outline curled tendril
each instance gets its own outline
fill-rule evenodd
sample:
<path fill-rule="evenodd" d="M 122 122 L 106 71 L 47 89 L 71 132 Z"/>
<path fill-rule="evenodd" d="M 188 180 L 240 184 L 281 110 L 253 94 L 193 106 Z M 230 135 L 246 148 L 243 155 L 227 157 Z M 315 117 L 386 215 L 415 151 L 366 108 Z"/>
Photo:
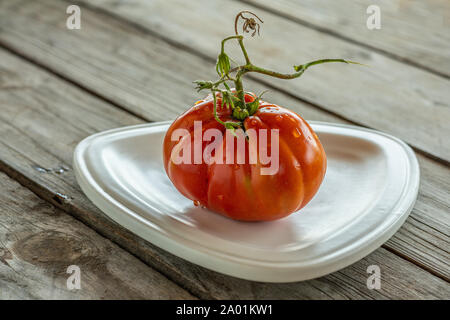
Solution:
<path fill-rule="evenodd" d="M 253 37 L 257 32 L 259 36 L 260 34 L 260 23 L 264 23 L 262 19 L 260 18 L 255 14 L 249 11 L 245 10 L 238 13 L 235 19 L 235 31 L 236 35 L 240 35 L 238 33 L 238 25 L 239 19 L 242 19 L 244 22 L 242 27 L 242 31 L 248 33 L 249 33 L 251 29 L 253 31 L 251 35 Z M 243 15 L 244 13 L 249 14 L 255 17 L 256 18 L 250 17 L 246 17 Z M 256 20 L 258 18 L 259 22 Z"/>

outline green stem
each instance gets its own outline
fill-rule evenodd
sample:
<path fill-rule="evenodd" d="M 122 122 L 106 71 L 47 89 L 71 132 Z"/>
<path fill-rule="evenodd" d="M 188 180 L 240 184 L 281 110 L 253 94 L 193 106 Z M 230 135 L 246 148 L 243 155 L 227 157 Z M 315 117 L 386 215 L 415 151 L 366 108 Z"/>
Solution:
<path fill-rule="evenodd" d="M 224 50 L 225 42 L 232 39 L 241 39 L 244 37 L 240 35 L 232 35 L 234 36 L 230 36 L 222 40 L 221 45 L 221 51 L 223 54 Z"/>
<path fill-rule="evenodd" d="M 224 126 L 228 129 L 237 128 L 241 126 L 241 123 L 233 122 L 229 121 L 225 122 L 221 120 L 217 114 L 217 103 L 216 92 L 220 91 L 221 90 L 213 89 L 212 88 L 211 92 L 213 96 L 213 115 L 216 121 Z"/>
<path fill-rule="evenodd" d="M 216 121 L 225 126 L 226 126 L 225 122 L 224 122 L 218 117 L 217 112 L 217 108 L 216 93 L 213 89 L 212 91 L 213 99 L 213 114 Z"/>
<path fill-rule="evenodd" d="M 320 60 L 316 60 L 302 65 L 294 66 L 297 72 L 290 74 L 285 74 L 266 69 L 252 65 L 245 66 L 246 73 L 249 72 L 255 72 L 263 74 L 282 79 L 292 79 L 300 77 L 309 67 L 315 65 L 325 63 L 334 62 L 338 62 L 359 64 L 355 62 L 342 59 L 322 59 Z"/>
<path fill-rule="evenodd" d="M 221 45 L 221 53 L 224 53 L 225 42 L 232 39 L 237 39 L 240 47 L 245 59 L 246 63 L 246 64 L 250 64 L 250 60 L 247 53 L 246 49 L 243 43 L 243 36 L 241 35 L 233 35 L 235 36 L 230 36 L 222 40 Z"/>
<path fill-rule="evenodd" d="M 246 65 L 241 67 L 237 74 L 235 78 L 235 86 L 238 97 L 242 102 L 242 108 L 247 108 L 245 101 L 245 91 L 244 93 L 241 77 L 247 73 L 254 72 L 263 74 L 282 79 L 292 79 L 300 77 L 304 72 L 307 69 L 311 66 L 319 64 L 333 62 L 354 63 L 354 62 L 343 60 L 345 59 L 321 59 L 323 60 L 318 60 L 294 67 L 298 71 L 294 73 L 290 74 L 285 74 L 277 72 L 256 66 L 250 63 Z"/>
<path fill-rule="evenodd" d="M 246 49 L 243 43 L 243 38 L 242 35 L 240 39 L 238 39 L 238 44 L 239 42 L 240 47 L 245 59 L 247 65 L 251 64 L 250 60 L 247 53 Z"/>
<path fill-rule="evenodd" d="M 236 75 L 234 83 L 235 83 L 235 88 L 237 96 L 240 101 L 243 108 L 246 108 L 245 98 L 245 94 L 241 78 L 245 73 L 243 69 L 236 74 Z"/>

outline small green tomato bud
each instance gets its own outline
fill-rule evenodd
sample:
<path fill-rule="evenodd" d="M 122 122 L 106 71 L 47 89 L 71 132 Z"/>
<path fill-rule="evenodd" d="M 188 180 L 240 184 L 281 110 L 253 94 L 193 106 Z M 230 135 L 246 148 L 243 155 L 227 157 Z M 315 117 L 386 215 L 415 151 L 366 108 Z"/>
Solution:
<path fill-rule="evenodd" d="M 219 75 L 222 76 L 228 73 L 231 68 L 230 60 L 228 56 L 228 55 L 223 52 L 218 56 L 216 67 L 216 70 Z"/>

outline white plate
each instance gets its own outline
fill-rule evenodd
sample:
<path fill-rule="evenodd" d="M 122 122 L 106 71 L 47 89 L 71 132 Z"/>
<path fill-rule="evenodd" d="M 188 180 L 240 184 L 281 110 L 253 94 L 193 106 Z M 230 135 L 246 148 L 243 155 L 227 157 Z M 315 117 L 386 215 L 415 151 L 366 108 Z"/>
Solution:
<path fill-rule="evenodd" d="M 165 133 L 170 123 L 166 122 L 134 126 L 106 131 L 88 137 L 77 146 L 74 156 L 74 169 L 79 184 L 91 201 L 116 222 L 152 243 L 182 258 L 207 268 L 226 274 L 246 279 L 267 282 L 291 282 L 315 278 L 338 270 L 359 260 L 380 246 L 394 234 L 406 219 L 414 204 L 419 187 L 419 166 L 413 151 L 402 141 L 386 134 L 358 127 L 309 121 L 318 135 L 326 151 L 328 162 L 327 174 L 318 193 L 308 205 L 300 211 L 278 221 L 259 223 L 237 222 L 196 206 L 178 192 L 167 177 L 162 163 L 162 144 Z"/>

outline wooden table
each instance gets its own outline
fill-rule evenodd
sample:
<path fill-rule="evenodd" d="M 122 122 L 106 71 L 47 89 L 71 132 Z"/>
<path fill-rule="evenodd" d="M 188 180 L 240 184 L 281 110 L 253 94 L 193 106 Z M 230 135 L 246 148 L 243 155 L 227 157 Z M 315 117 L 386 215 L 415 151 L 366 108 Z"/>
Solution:
<path fill-rule="evenodd" d="M 450 2 L 445 0 L 375 1 L 381 8 L 381 30 L 368 30 L 366 9 L 374 1 L 358 0 L 280 0 L 118 1 L 0 0 L 0 271 L 0 298 L 159 299 L 194 298 L 211 299 L 450 299 L 449 219 L 450 197 Z M 245 87 L 255 92 L 270 89 L 264 98 L 293 109 L 307 119 L 361 125 L 390 133 L 404 140 L 414 148 L 421 167 L 421 184 L 417 203 L 405 224 L 387 243 L 362 260 L 340 271 L 318 279 L 290 284 L 270 284 L 245 281 L 213 272 L 180 259 L 144 241 L 110 220 L 87 199 L 77 184 L 72 171 L 72 153 L 78 142 L 89 135 L 106 129 L 152 121 L 172 119 L 201 97 L 193 89 L 192 80 L 215 79 L 214 63 L 221 39 L 233 33 L 233 16 L 244 8 L 253 11 L 264 19 L 261 38 L 247 40 L 249 54 L 260 65 L 287 72 L 292 65 L 327 57 L 342 57 L 366 63 L 370 68 L 332 64 L 311 69 L 299 80 L 285 82 L 249 75 Z M 66 9 L 72 3 L 81 7 L 81 30 L 68 30 Z M 378 265 L 381 270 L 381 290 L 369 290 L 366 286 L 368 265 Z M 80 266 L 82 289 L 68 290 L 66 268 L 74 264 Z"/>

